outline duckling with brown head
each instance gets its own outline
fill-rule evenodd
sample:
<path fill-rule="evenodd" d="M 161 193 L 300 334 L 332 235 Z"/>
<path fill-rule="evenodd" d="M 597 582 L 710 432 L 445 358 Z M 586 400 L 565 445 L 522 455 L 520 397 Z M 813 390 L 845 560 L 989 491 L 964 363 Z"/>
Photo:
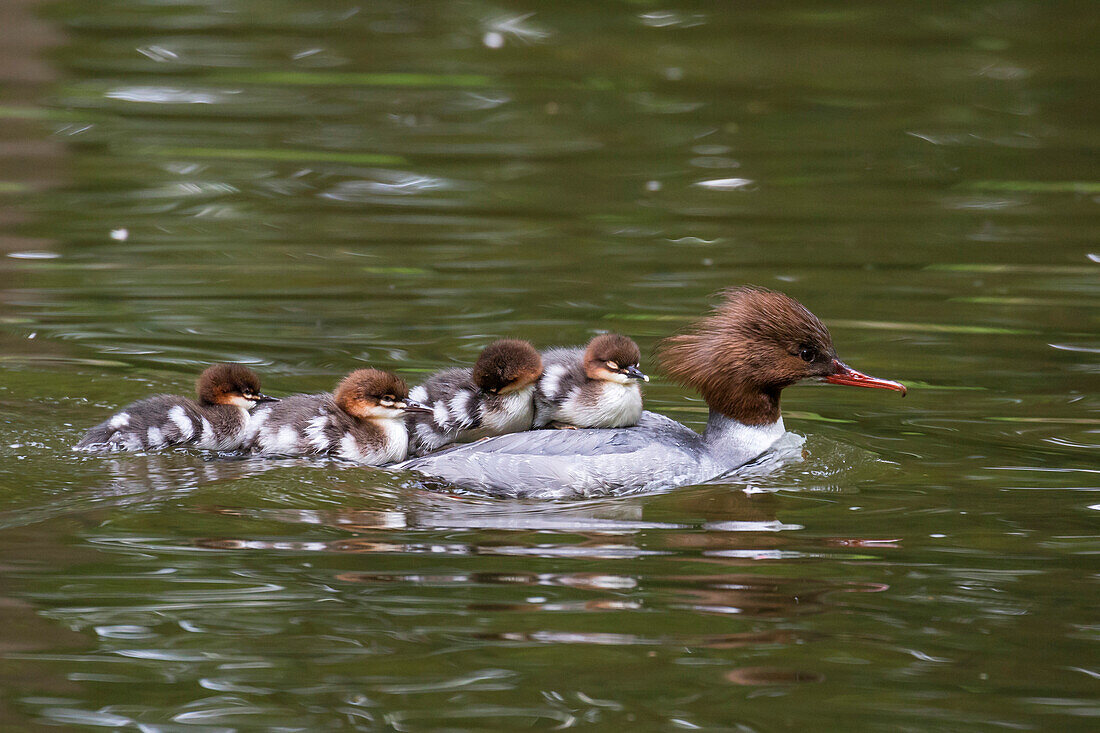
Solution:
<path fill-rule="evenodd" d="M 483 350 L 473 368 L 452 368 L 440 371 L 412 390 L 413 397 L 431 408 L 431 413 L 415 415 L 410 422 L 414 454 L 422 455 L 454 442 L 469 442 L 492 436 L 528 430 L 532 427 L 534 415 L 534 388 L 543 370 L 541 357 L 529 342 L 517 340 L 498 340 Z"/>
<path fill-rule="evenodd" d="M 250 369 L 238 364 L 215 364 L 204 370 L 196 382 L 198 401 L 175 395 L 154 395 L 126 406 L 107 420 L 91 429 L 74 447 L 80 450 L 151 450 L 170 446 L 191 445 L 208 450 L 231 451 L 240 447 L 252 410 L 259 404 L 276 401 L 260 392 L 260 378 Z"/>
<path fill-rule="evenodd" d="M 291 456 L 330 455 L 366 465 L 378 466 L 403 460 L 407 457 L 408 434 L 405 422 L 406 415 L 427 411 L 426 407 L 409 398 L 408 388 L 404 380 L 392 373 L 376 369 L 361 369 L 352 372 L 339 383 L 334 393 L 292 395 L 282 399 L 276 404 L 256 411 L 243 447 L 258 454 Z"/>
<path fill-rule="evenodd" d="M 536 390 L 536 412 L 535 427 L 615 428 L 635 425 L 642 413 L 642 395 L 639 384 L 649 379 L 639 368 L 640 350 L 633 340 L 625 336 L 608 333 L 593 338 L 585 348 L 555 348 L 543 353 L 546 368 Z"/>

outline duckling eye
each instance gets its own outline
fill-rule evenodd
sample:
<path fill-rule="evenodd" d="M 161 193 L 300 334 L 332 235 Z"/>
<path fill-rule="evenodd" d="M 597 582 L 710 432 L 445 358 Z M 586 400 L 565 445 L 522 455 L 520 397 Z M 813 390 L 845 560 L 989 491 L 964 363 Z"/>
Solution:
<path fill-rule="evenodd" d="M 392 406 L 395 400 L 394 396 L 390 395 L 384 395 L 381 399 L 380 404 L 385 407 L 389 407 Z"/>
<path fill-rule="evenodd" d="M 608 368 L 614 371 L 619 369 L 619 368 L 618 364 L 614 361 L 607 361 L 606 364 Z"/>
<path fill-rule="evenodd" d="M 810 347 L 804 347 L 800 350 L 799 355 L 803 361 L 810 362 L 814 361 L 816 354 L 815 350 Z"/>

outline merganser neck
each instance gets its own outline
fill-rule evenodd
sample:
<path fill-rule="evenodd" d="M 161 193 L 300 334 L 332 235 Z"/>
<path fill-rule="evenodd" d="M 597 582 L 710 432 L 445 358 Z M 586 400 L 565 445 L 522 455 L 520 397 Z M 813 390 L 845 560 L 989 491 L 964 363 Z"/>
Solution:
<path fill-rule="evenodd" d="M 774 422 L 761 424 L 746 424 L 728 416 L 717 410 L 711 409 L 706 427 L 702 437 L 707 450 L 718 463 L 731 467 L 735 467 L 765 452 L 786 432 L 782 417 L 778 416 Z"/>
<path fill-rule="evenodd" d="M 734 420 L 744 425 L 753 426 L 771 425 L 781 418 L 780 405 L 780 387 L 767 388 L 739 378 L 735 375 L 715 375 L 699 387 L 704 399 L 712 413 L 719 413 L 728 419 Z"/>

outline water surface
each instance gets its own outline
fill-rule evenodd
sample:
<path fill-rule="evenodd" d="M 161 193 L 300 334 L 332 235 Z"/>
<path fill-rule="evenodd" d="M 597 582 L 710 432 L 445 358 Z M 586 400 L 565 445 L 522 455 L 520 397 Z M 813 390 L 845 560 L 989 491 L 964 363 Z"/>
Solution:
<path fill-rule="evenodd" d="M 1091 5 L 1059 2 L 823 3 L 499 3 L 149 2 L 11 3 L 0 61 L 0 726 L 18 729 L 263 730 L 786 730 L 1092 730 L 1097 699 L 1098 328 L 1097 15 Z M 605 329 L 631 334 L 649 356 L 657 342 L 706 310 L 720 288 L 749 283 L 786 290 L 829 324 L 842 358 L 860 370 L 909 384 L 910 395 L 819 386 L 791 388 L 783 398 L 788 428 L 807 436 L 806 460 L 769 476 L 651 495 L 580 502 L 520 502 L 428 490 L 414 480 L 330 462 L 227 459 L 192 452 L 86 457 L 68 447 L 114 408 L 156 391 L 189 392 L 202 365 L 225 359 L 254 365 L 273 394 L 329 389 L 347 370 L 371 364 L 416 380 L 445 365 L 468 363 L 494 337 L 526 337 L 541 346 L 582 342 Z M 700 429 L 706 406 L 658 374 L 647 388 L 648 406 Z"/>

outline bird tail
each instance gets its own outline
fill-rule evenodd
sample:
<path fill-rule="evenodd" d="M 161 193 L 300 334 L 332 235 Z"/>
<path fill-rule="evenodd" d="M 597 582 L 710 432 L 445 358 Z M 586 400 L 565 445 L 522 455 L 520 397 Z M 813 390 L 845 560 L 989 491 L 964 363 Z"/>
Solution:
<path fill-rule="evenodd" d="M 111 438 L 115 435 L 116 429 L 110 426 L 109 421 L 106 421 L 90 429 L 73 447 L 76 450 L 85 450 L 90 451 L 108 449 L 112 444 Z"/>

